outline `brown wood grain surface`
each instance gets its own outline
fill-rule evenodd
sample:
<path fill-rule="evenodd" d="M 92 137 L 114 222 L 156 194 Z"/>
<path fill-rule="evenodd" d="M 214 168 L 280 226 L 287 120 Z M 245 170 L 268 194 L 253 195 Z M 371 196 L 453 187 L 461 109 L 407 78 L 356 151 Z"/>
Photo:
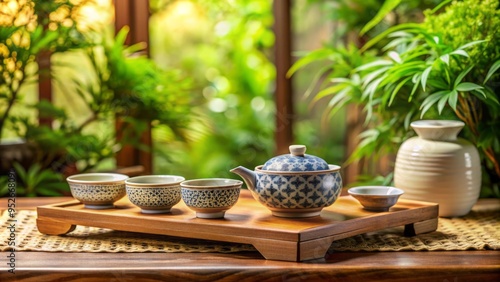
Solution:
<path fill-rule="evenodd" d="M 21 252 L 17 254 L 18 267 L 15 274 L 7 273 L 4 264 L 0 266 L 0 281 L 7 281 L 163 281 L 368 281 L 500 281 L 499 267 L 500 261 L 497 251 L 458 251 L 456 252 L 391 252 L 353 253 L 345 252 L 332 254 L 321 260 L 304 263 L 275 261 L 266 260 L 257 253 L 228 254 L 198 253 L 63 253 Z M 6 253 L 0 253 L 3 258 Z"/>
<path fill-rule="evenodd" d="M 16 274 L 7 273 L 8 267 L 2 260 L 10 253 L 0 252 L 0 281 L 216 281 L 424 281 L 428 282 L 433 281 L 500 281 L 500 252 L 491 250 L 471 251 L 369 252 L 337 252 L 327 255 L 322 259 L 300 262 L 287 262 L 264 259 L 258 252 L 250 252 L 231 254 L 207 253 L 66 253 L 44 252 L 16 252 Z M 37 206 L 67 201 L 71 198 L 19 198 L 15 200 L 18 209 L 33 209 Z M 496 199 L 484 199 L 479 202 L 478 207 L 499 206 L 500 202 Z M 8 200 L 3 198 L 0 202 L 0 209 L 5 209 Z"/>

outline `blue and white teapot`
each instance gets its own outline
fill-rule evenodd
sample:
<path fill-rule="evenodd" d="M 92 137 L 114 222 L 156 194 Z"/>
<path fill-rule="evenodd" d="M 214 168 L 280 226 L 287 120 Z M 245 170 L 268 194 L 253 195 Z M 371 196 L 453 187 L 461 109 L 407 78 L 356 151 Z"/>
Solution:
<path fill-rule="evenodd" d="M 340 166 L 328 164 L 322 159 L 318 157 L 305 154 L 306 146 L 302 145 L 292 145 L 290 148 L 290 154 L 280 155 L 269 160 L 263 165 L 257 166 L 254 171 L 241 166 L 233 169 L 230 171 L 241 176 L 255 199 L 272 211 L 272 215 L 280 217 L 310 217 L 319 215 L 322 209 L 333 204 L 341 193 L 342 185 L 342 181 L 340 173 Z"/>

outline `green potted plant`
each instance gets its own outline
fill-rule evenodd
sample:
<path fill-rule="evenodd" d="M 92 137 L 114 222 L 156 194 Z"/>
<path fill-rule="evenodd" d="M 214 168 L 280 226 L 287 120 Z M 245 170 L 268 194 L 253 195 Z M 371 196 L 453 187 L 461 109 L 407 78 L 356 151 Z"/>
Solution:
<path fill-rule="evenodd" d="M 500 132 L 495 129 L 500 127 L 499 111 L 498 84 L 500 61 L 500 51 L 497 46 L 500 41 L 500 13 L 498 0 L 484 1 L 465 0 L 465 1 L 445 1 L 433 10 L 426 10 L 423 23 L 406 23 L 393 26 L 366 43 L 359 50 L 360 57 L 342 73 L 338 72 L 329 79 L 330 85 L 316 94 L 317 101 L 328 96 L 332 114 L 347 104 L 356 104 L 363 108 L 366 114 L 365 131 L 360 135 L 361 140 L 349 162 L 374 154 L 383 155 L 393 155 L 401 143 L 415 133 L 408 129 L 411 121 L 424 118 L 455 119 L 464 121 L 466 125 L 463 132 L 465 138 L 473 142 L 480 149 L 483 172 L 483 196 L 499 196 L 500 168 Z M 341 58 L 344 53 L 337 51 L 344 49 L 340 48 L 331 52 Z M 385 182 L 391 182 L 390 174 Z"/>
<path fill-rule="evenodd" d="M 0 36 L 5 39 L 9 57 L 2 57 L 4 75 L 1 82 L 2 98 L 5 105 L 2 112 L 2 130 L 7 123 L 11 134 L 20 137 L 30 145 L 31 160 L 24 166 L 24 170 L 41 172 L 46 170 L 65 175 L 77 172 L 85 172 L 96 168 L 105 160 L 112 158 L 119 148 L 127 143 L 140 146 L 137 136 L 140 131 L 149 126 L 168 128 L 172 136 L 180 135 L 189 118 L 189 100 L 186 94 L 189 87 L 189 80 L 183 78 L 177 70 L 162 70 L 149 58 L 137 55 L 137 51 L 142 51 L 143 44 L 125 46 L 125 40 L 128 29 L 124 28 L 115 37 L 109 33 L 93 30 L 83 33 L 75 31 L 77 23 L 73 22 L 74 32 L 55 29 L 43 29 L 46 25 L 38 23 L 34 30 L 29 23 L 17 26 L 6 25 L 1 27 Z M 69 116 L 67 107 L 59 107 L 48 101 L 42 100 L 35 103 L 26 102 L 21 99 L 23 88 L 28 79 L 36 82 L 36 56 L 41 50 L 53 52 L 83 52 L 91 67 L 91 80 L 82 80 L 80 75 L 69 76 L 70 70 L 78 70 L 82 67 L 68 62 L 53 66 L 64 72 L 64 80 L 55 75 L 51 78 L 65 88 L 64 95 L 69 95 L 73 99 L 81 99 L 88 112 L 87 118 L 82 121 L 77 121 Z M 33 8 L 37 13 L 47 15 L 59 8 L 35 1 L 27 3 L 28 9 Z M 117 140 L 113 122 L 118 114 L 127 124 L 120 132 L 127 137 Z M 19 190 L 20 195 L 32 195 L 47 194 L 43 187 L 31 187 Z M 53 121 L 50 125 L 40 124 L 32 118 L 33 113 Z M 30 39 L 25 42 L 21 40 L 14 40 L 18 33 Z M 101 128 L 108 128 L 104 133 L 91 128 L 99 123 Z M 15 61 L 15 69 L 7 69 L 9 60 Z M 8 171 L 17 161 L 9 161 L 6 167 Z M 24 111 L 12 111 L 15 106 Z M 39 182 L 30 180 L 30 185 Z"/>
<path fill-rule="evenodd" d="M 82 123 L 82 127 L 96 120 L 112 119 L 116 116 L 120 117 L 124 122 L 122 143 L 130 143 L 139 147 L 138 137 L 142 131 L 150 125 L 166 127 L 177 136 L 183 136 L 183 130 L 189 121 L 190 103 L 188 92 L 192 86 L 190 80 L 183 77 L 177 69 L 162 69 L 153 61 L 145 56 L 137 55 L 144 50 L 144 44 L 137 44 L 130 46 L 125 46 L 125 40 L 128 33 L 128 27 L 125 27 L 114 36 L 105 36 L 97 40 L 96 48 L 86 48 L 86 55 L 93 67 L 95 79 L 88 84 L 74 77 L 75 90 L 88 107 L 90 111 L 89 118 Z"/>
<path fill-rule="evenodd" d="M 34 153 L 35 155 L 33 144 L 27 143 L 22 136 L 13 134 L 12 130 L 8 132 L 9 127 L 15 127 L 19 111 L 27 112 L 33 110 L 26 106 L 26 86 L 37 81 L 39 71 L 36 66 L 38 58 L 43 54 L 53 54 L 81 47 L 89 43 L 82 41 L 82 35 L 77 28 L 74 18 L 76 11 L 88 1 L 75 4 L 70 1 L 27 1 L 25 2 L 4 2 L 0 4 L 3 19 L 0 25 L 0 125 L 0 150 L 2 162 L 2 172 L 9 170 L 15 160 L 20 162 L 26 167 L 32 160 Z M 49 17 L 55 13 L 59 13 L 60 17 Z"/>

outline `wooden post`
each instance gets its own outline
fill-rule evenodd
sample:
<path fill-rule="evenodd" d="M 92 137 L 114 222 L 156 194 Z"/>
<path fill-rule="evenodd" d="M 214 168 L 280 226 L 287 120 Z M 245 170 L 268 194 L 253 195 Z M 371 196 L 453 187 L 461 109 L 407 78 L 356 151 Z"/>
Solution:
<path fill-rule="evenodd" d="M 146 55 L 149 55 L 149 0 L 120 0 L 115 2 L 115 27 L 116 33 L 125 26 L 130 26 L 130 31 L 125 42 L 128 46 L 140 42 L 144 42 L 147 44 Z M 116 154 L 116 161 L 118 168 L 128 167 L 140 165 L 144 167 L 143 174 L 151 174 L 153 169 L 152 156 L 152 151 L 147 152 L 142 151 L 130 145 L 124 145 L 122 149 Z M 152 145 L 151 128 L 149 127 L 140 137 L 140 142 L 152 149 Z M 117 139 L 121 138 L 120 134 L 123 123 L 118 116 L 116 124 Z"/>
<path fill-rule="evenodd" d="M 38 90 L 39 101 L 44 100 L 48 100 L 46 101 L 52 102 L 52 92 L 51 59 L 51 54 L 50 50 L 45 52 L 42 52 L 36 57 L 39 69 L 38 73 L 39 77 Z M 47 117 L 40 116 L 40 112 L 38 118 L 40 127 L 43 125 L 51 127 L 52 125 L 52 119 Z"/>
<path fill-rule="evenodd" d="M 355 105 L 350 105 L 347 107 L 346 120 L 347 124 L 346 129 L 346 135 L 344 140 L 346 148 L 345 157 L 348 158 L 354 151 L 359 143 L 359 134 L 362 132 L 363 128 L 364 119 L 363 118 L 361 109 Z M 355 182 L 363 167 L 365 163 L 364 159 L 358 162 L 352 163 L 343 168 L 344 172 L 343 178 L 344 186 L 346 186 L 350 183 Z"/>
<path fill-rule="evenodd" d="M 288 152 L 288 146 L 293 143 L 293 97 L 291 80 L 287 78 L 286 74 L 292 64 L 291 49 L 292 43 L 290 11 L 290 0 L 275 0 L 273 4 L 273 10 L 275 21 L 274 25 L 275 43 L 276 88 L 275 92 L 276 112 L 276 128 L 275 132 L 276 154 L 283 154 Z"/>

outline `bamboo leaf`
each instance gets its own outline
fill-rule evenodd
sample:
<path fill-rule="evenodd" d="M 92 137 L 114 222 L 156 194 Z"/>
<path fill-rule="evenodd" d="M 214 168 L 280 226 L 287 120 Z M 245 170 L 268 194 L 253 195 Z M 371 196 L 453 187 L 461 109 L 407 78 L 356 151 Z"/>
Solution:
<path fill-rule="evenodd" d="M 8 188 L 8 177 L 6 176 L 0 176 L 0 197 L 2 197 L 8 194 L 9 193 Z"/>
<path fill-rule="evenodd" d="M 337 77 L 330 79 L 330 82 L 335 83 L 346 83 L 351 82 L 351 79 L 343 77 Z"/>
<path fill-rule="evenodd" d="M 471 42 L 468 43 L 463 45 L 456 49 L 466 49 L 472 46 L 485 42 L 487 40 L 480 40 Z"/>
<path fill-rule="evenodd" d="M 432 9 L 431 13 L 435 13 L 439 10 L 445 5 L 453 1 L 451 0 L 447 0 L 443 1 L 437 5 L 434 9 Z"/>
<path fill-rule="evenodd" d="M 376 67 L 385 66 L 390 66 L 394 64 L 392 61 L 388 60 L 376 60 L 378 61 L 371 62 L 363 65 L 355 69 L 356 73 L 357 72 L 365 70 Z"/>
<path fill-rule="evenodd" d="M 115 39 L 116 45 L 120 45 L 121 46 L 125 45 L 125 41 L 129 32 L 130 28 L 130 27 L 125 25 L 120 29 L 115 37 Z"/>
<path fill-rule="evenodd" d="M 440 60 L 442 61 L 447 65 L 449 65 L 449 56 L 450 58 L 449 54 L 445 54 L 441 56 L 440 55 Z"/>
<path fill-rule="evenodd" d="M 314 99 L 316 101 L 322 98 L 330 95 L 334 95 L 337 92 L 343 89 L 346 86 L 343 84 L 338 84 L 326 88 L 317 93 Z"/>
<path fill-rule="evenodd" d="M 30 49 L 30 52 L 35 55 L 39 53 L 40 51 L 44 49 L 48 49 L 49 46 L 51 42 L 55 41 L 58 37 L 59 36 L 58 32 L 54 31 L 48 30 L 43 37 L 42 35 L 40 41 L 33 42 L 33 44 Z"/>
<path fill-rule="evenodd" d="M 360 133 L 358 136 L 360 140 L 365 139 L 376 137 L 378 134 L 379 133 L 378 130 L 374 129 L 369 129 Z"/>
<path fill-rule="evenodd" d="M 439 91 L 430 95 L 426 98 L 424 100 L 420 108 L 421 110 L 421 118 L 423 118 L 424 114 L 436 103 L 445 95 L 450 92 L 448 91 Z"/>
<path fill-rule="evenodd" d="M 487 95 L 483 89 L 476 89 L 475 91 L 471 91 L 471 93 L 472 93 L 479 98 L 482 99 L 482 98 L 486 99 L 488 98 Z M 481 95 L 482 96 L 478 96 L 477 94 L 474 93 L 480 93 Z"/>
<path fill-rule="evenodd" d="M 451 51 L 450 55 L 460 55 L 468 58 L 469 56 L 467 52 L 463 50 L 456 50 L 452 52 Z"/>
<path fill-rule="evenodd" d="M 449 94 L 445 95 L 444 95 L 439 99 L 438 103 L 437 107 L 438 105 L 438 113 L 441 114 L 448 101 L 448 98 Z"/>
<path fill-rule="evenodd" d="M 456 89 L 464 77 L 471 71 L 474 66 L 473 65 L 471 66 L 465 70 L 460 73 L 457 77 L 454 83 L 454 88 Z"/>
<path fill-rule="evenodd" d="M 494 103 L 498 105 L 500 105 L 500 103 L 498 99 L 497 94 L 490 90 L 491 89 L 485 88 L 484 89 L 480 89 L 472 91 L 473 94 L 477 92 L 481 93 L 483 95 L 485 99 L 490 100 Z"/>
<path fill-rule="evenodd" d="M 330 100 L 328 104 L 328 106 L 333 107 L 335 107 L 340 101 L 344 99 L 349 98 L 349 96 L 347 95 L 349 91 L 349 88 L 345 87 L 341 91 L 334 95 Z"/>
<path fill-rule="evenodd" d="M 415 83 L 420 82 L 421 75 L 420 73 L 416 73 L 412 78 L 412 83 Z"/>
<path fill-rule="evenodd" d="M 352 95 L 348 95 L 350 90 L 349 88 L 346 88 L 340 92 L 331 99 L 328 105 L 329 116 L 328 114 L 329 119 L 331 119 L 339 110 L 343 108 L 345 104 L 347 104 L 351 99 L 352 101 Z"/>
<path fill-rule="evenodd" d="M 362 99 L 366 99 L 368 96 L 370 101 L 373 97 L 378 88 L 378 86 L 383 79 L 384 78 L 378 78 L 369 84 L 365 89 L 365 91 L 363 91 L 362 98 Z"/>
<path fill-rule="evenodd" d="M 327 116 L 328 120 L 331 120 L 337 113 L 340 109 L 344 108 L 348 101 L 344 100 L 341 100 L 336 107 L 331 107 L 333 108 L 328 109 L 329 115 Z"/>
<path fill-rule="evenodd" d="M 41 187 L 37 188 L 37 192 L 42 195 L 47 196 L 60 196 L 62 191 L 68 191 L 69 187 L 67 183 L 63 182 L 54 182 L 50 183 L 46 183 Z"/>
<path fill-rule="evenodd" d="M 28 170 L 26 176 L 25 185 L 31 188 L 32 188 L 36 185 L 37 181 L 37 176 L 39 173 L 41 169 L 41 167 L 38 163 L 34 163 Z"/>
<path fill-rule="evenodd" d="M 300 69 L 306 66 L 315 61 L 323 60 L 327 58 L 332 56 L 332 54 L 335 54 L 335 50 L 329 49 L 319 49 L 311 52 L 306 55 L 295 62 L 288 71 L 287 73 L 287 77 L 290 77 Z"/>
<path fill-rule="evenodd" d="M 381 75 L 384 77 L 386 75 L 382 75 L 383 74 L 388 72 L 386 71 L 390 68 L 384 67 L 386 68 L 381 68 L 368 74 L 363 78 L 363 82 L 362 87 L 365 87 L 375 79 L 377 78 L 381 78 L 379 76 Z"/>
<path fill-rule="evenodd" d="M 484 80 L 483 84 L 487 84 L 486 83 L 490 78 L 500 67 L 500 60 L 499 60 L 494 63 L 493 64 L 489 70 Z"/>
<path fill-rule="evenodd" d="M 404 121 L 404 125 L 405 129 L 407 129 L 411 126 L 410 125 L 414 112 L 414 110 L 410 110 L 412 111 L 409 111 L 407 115 L 405 117 Z"/>
<path fill-rule="evenodd" d="M 480 89 L 484 88 L 483 87 L 474 83 L 466 82 L 465 82 L 457 85 L 456 90 L 457 91 L 463 92 L 475 90 Z"/>
<path fill-rule="evenodd" d="M 400 4 L 401 0 L 386 0 L 380 8 L 374 18 L 367 23 L 360 31 L 360 35 L 364 34 L 375 26 L 384 19 L 387 14 L 388 14 L 396 7 Z"/>
<path fill-rule="evenodd" d="M 427 81 L 427 85 L 429 85 L 435 88 L 445 90 L 449 90 L 451 87 L 442 80 L 438 78 L 439 79 L 428 79 Z"/>
<path fill-rule="evenodd" d="M 13 165 L 16 172 L 19 176 L 19 179 L 22 180 L 26 179 L 26 170 L 17 162 L 13 163 Z"/>
<path fill-rule="evenodd" d="M 397 52 L 393 51 L 389 51 L 388 54 L 388 56 L 396 62 L 396 63 L 401 64 L 402 61 L 401 58 Z"/>
<path fill-rule="evenodd" d="M 420 84 L 420 80 L 417 80 L 414 84 L 414 85 L 410 94 L 409 97 L 408 101 L 411 102 L 413 98 L 413 97 L 417 90 Z"/>
<path fill-rule="evenodd" d="M 392 33 L 387 36 L 389 38 L 396 38 L 394 37 L 403 38 L 410 38 L 414 36 L 410 33 L 405 31 L 397 31 Z"/>
<path fill-rule="evenodd" d="M 360 52 L 363 52 L 369 49 L 376 44 L 381 40 L 386 37 L 390 34 L 396 31 L 403 30 L 415 29 L 416 30 L 422 30 L 423 28 L 420 24 L 412 23 L 406 23 L 394 26 L 393 26 L 387 29 L 366 43 L 360 50 Z"/>
<path fill-rule="evenodd" d="M 453 110 L 456 111 L 457 101 L 458 103 L 458 92 L 454 90 L 452 90 L 449 95 L 448 99 L 448 103 Z"/>
<path fill-rule="evenodd" d="M 421 78 L 421 82 L 423 91 L 427 91 L 425 90 L 428 77 L 432 69 L 432 65 L 428 67 L 423 71 Z"/>
<path fill-rule="evenodd" d="M 129 55 L 132 54 L 134 54 L 143 50 L 147 48 L 147 44 L 144 42 L 139 42 L 125 48 L 124 52 Z"/>
<path fill-rule="evenodd" d="M 314 90 L 315 88 L 319 83 L 324 74 L 326 74 L 332 68 L 329 66 L 324 66 L 319 69 L 312 79 L 304 94 L 304 98 L 308 98 Z"/>
<path fill-rule="evenodd" d="M 408 38 L 409 33 L 403 32 L 396 32 L 391 34 L 387 37 L 391 37 L 397 34 L 398 33 L 402 33 L 402 34 L 398 36 L 401 36 L 390 41 L 387 45 L 382 48 L 383 51 L 386 51 L 391 49 L 397 46 L 399 46 L 409 42 L 411 42 L 411 38 Z"/>
<path fill-rule="evenodd" d="M 400 65 L 396 65 L 389 69 L 388 68 L 387 75 L 388 79 L 393 82 L 400 81 L 402 78 L 410 76 L 412 77 L 416 74 L 419 74 L 424 70 L 423 65 L 418 62 L 414 62 L 416 63 L 405 63 Z"/>
<path fill-rule="evenodd" d="M 413 51 L 408 53 L 402 54 L 405 61 L 410 61 L 415 59 L 418 61 L 414 62 L 420 64 L 425 64 L 425 60 L 424 62 L 420 57 L 424 57 L 428 55 L 429 53 L 430 52 L 426 50 L 418 51 L 413 50 Z"/>
<path fill-rule="evenodd" d="M 394 89 L 391 94 L 391 96 L 389 102 L 389 106 L 391 105 L 395 97 L 399 91 L 406 83 L 407 82 L 411 79 L 413 78 L 411 77 L 407 77 L 407 78 L 400 82 Z"/>

